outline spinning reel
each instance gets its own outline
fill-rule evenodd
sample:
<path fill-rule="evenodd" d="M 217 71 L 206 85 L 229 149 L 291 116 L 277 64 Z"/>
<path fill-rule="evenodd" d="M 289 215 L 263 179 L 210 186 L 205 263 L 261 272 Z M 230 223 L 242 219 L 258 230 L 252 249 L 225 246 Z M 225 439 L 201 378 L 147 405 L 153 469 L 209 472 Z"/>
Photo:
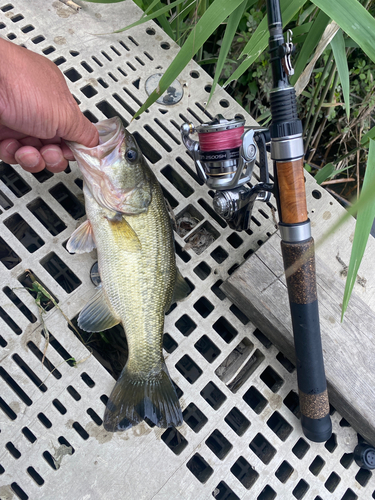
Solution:
<path fill-rule="evenodd" d="M 188 150 L 192 153 L 198 176 L 211 189 L 216 190 L 213 200 L 213 206 L 216 212 L 227 221 L 230 228 L 240 231 L 249 229 L 253 206 L 256 199 L 267 203 L 273 190 L 273 184 L 269 184 L 269 176 L 266 144 L 270 142 L 270 135 L 268 129 L 257 127 L 248 128 L 245 132 L 245 121 L 237 118 L 227 120 L 221 115 L 217 115 L 212 121 L 196 127 L 191 123 L 183 124 L 181 130 L 182 139 Z M 260 182 L 253 187 L 249 187 L 255 163 L 260 167 Z M 198 142 L 190 137 L 195 131 L 198 135 Z M 255 161 L 259 152 L 259 162 Z"/>

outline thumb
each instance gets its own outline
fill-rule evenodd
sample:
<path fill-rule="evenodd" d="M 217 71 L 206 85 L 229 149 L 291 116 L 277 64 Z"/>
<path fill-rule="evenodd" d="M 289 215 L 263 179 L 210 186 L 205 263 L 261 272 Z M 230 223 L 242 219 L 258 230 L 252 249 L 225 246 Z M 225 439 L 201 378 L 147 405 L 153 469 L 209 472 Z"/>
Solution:
<path fill-rule="evenodd" d="M 84 125 L 82 129 L 82 133 L 77 140 L 76 138 L 74 142 L 78 142 L 83 145 L 89 147 L 94 147 L 98 145 L 99 141 L 99 136 L 98 131 L 92 122 L 90 122 L 85 116 L 84 119 Z"/>
<path fill-rule="evenodd" d="M 76 142 L 83 145 L 87 147 L 94 147 L 98 145 L 99 141 L 99 136 L 98 131 L 94 124 L 87 119 L 79 109 L 77 105 L 77 112 L 74 117 L 74 120 L 71 120 L 71 127 L 60 137 L 64 140 L 69 141 Z"/>

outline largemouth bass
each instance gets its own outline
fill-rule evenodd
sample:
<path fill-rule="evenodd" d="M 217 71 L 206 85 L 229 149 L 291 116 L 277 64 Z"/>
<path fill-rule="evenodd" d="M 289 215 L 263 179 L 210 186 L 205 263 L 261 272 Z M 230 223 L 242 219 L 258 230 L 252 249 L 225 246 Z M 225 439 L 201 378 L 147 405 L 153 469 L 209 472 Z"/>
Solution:
<path fill-rule="evenodd" d="M 87 220 L 75 230 L 68 242 L 67 249 L 73 253 L 89 252 L 96 247 L 101 284 L 92 299 L 82 310 L 78 319 L 78 326 L 87 332 L 97 332 L 105 330 L 121 322 L 125 330 L 128 344 L 128 360 L 109 397 L 104 416 L 104 428 L 112 432 L 125 430 L 147 418 L 158 427 L 180 426 L 183 420 L 178 398 L 163 357 L 162 344 L 165 312 L 173 302 L 187 295 L 190 289 L 176 267 L 172 228 L 160 185 L 145 160 L 132 135 L 124 129 L 120 119 L 116 117 L 96 123 L 99 133 L 99 146 L 90 149 L 76 143 L 68 143 L 75 156 L 84 179 L 84 191 Z"/>

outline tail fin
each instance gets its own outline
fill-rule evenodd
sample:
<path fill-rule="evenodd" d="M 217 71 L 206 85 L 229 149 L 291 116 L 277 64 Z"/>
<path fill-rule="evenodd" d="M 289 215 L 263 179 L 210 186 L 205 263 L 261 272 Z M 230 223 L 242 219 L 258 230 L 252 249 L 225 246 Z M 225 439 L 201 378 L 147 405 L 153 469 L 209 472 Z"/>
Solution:
<path fill-rule="evenodd" d="M 147 418 L 157 426 L 163 428 L 182 425 L 183 418 L 179 402 L 175 388 L 168 373 L 165 363 L 160 373 L 150 375 L 149 379 L 141 379 L 138 374 L 134 374 L 127 370 L 127 366 L 125 366 L 108 400 L 104 416 L 104 429 L 110 432 L 124 431 L 139 423 L 143 420 Z"/>

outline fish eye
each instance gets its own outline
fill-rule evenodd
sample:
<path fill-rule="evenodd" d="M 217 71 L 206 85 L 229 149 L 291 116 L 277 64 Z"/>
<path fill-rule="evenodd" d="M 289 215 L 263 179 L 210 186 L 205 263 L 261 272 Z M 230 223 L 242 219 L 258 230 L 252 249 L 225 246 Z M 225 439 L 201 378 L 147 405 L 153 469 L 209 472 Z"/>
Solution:
<path fill-rule="evenodd" d="M 138 158 L 138 153 L 136 149 L 129 148 L 125 153 L 125 159 L 131 163 L 134 163 Z"/>

